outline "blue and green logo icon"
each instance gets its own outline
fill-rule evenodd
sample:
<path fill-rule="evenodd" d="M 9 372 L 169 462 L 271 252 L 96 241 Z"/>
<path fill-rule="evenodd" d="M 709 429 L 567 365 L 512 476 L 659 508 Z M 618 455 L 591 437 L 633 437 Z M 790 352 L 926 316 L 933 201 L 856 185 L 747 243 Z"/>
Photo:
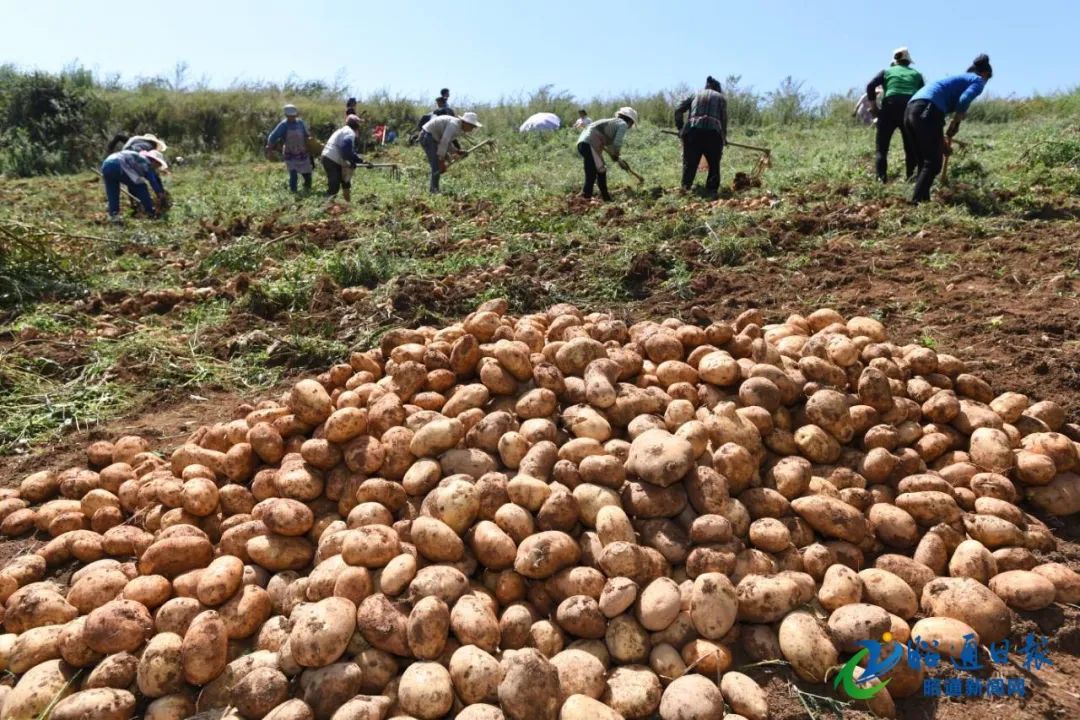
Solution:
<path fill-rule="evenodd" d="M 867 700 L 873 697 L 887 686 L 891 679 L 887 679 L 867 687 L 859 686 L 880 678 L 894 668 L 903 657 L 903 646 L 899 643 L 895 643 L 891 652 L 883 657 L 882 646 L 892 641 L 892 634 L 887 632 L 882 637 L 882 643 L 875 640 L 860 640 L 857 644 L 863 648 L 848 660 L 834 679 L 833 685 L 836 689 L 842 684 L 845 693 L 854 700 Z M 855 670 L 864 657 L 869 659 L 857 683 L 854 676 Z"/>

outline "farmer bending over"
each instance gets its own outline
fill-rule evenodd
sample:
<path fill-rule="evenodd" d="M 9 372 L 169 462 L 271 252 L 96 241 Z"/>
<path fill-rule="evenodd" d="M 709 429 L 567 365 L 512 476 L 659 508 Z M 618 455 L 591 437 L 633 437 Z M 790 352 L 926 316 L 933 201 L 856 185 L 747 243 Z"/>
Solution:
<path fill-rule="evenodd" d="M 154 191 L 162 208 L 168 205 L 168 198 L 157 171 L 167 170 L 168 165 L 162 153 L 156 149 L 145 151 L 124 150 L 108 155 L 101 167 L 101 173 L 105 183 L 109 217 L 112 222 L 120 222 L 120 190 L 121 184 L 137 198 L 148 217 L 158 217 L 159 213 L 147 189 L 148 184 Z"/>
<path fill-rule="evenodd" d="M 351 201 L 351 177 L 356 166 L 365 162 L 356 152 L 357 134 L 361 126 L 359 116 L 349 115 L 346 119 L 345 124 L 331 135 L 322 151 L 321 160 L 328 182 L 327 198 L 335 198 L 340 188 L 343 198 L 347 201 Z"/>
<path fill-rule="evenodd" d="M 918 203 L 930 200 L 930 189 L 943 164 L 943 153 L 950 152 L 952 147 L 944 139 L 954 137 L 971 103 L 983 90 L 987 81 L 992 77 L 992 69 L 988 56 L 981 53 L 965 73 L 945 78 L 923 88 L 916 93 L 908 104 L 905 115 L 905 124 L 913 137 L 918 156 L 919 169 L 912 201 Z M 954 115 L 947 131 L 943 134 L 945 118 L 949 113 Z"/>
<path fill-rule="evenodd" d="M 689 96 L 675 109 L 674 120 L 676 128 L 680 131 L 683 144 L 683 159 L 682 188 L 687 191 L 692 189 L 700 161 L 703 155 L 708 165 L 706 192 L 709 197 L 717 197 L 720 183 L 720 165 L 727 134 L 728 121 L 726 103 L 719 81 L 709 75 L 705 83 L 705 88 Z M 683 117 L 689 110 L 689 118 L 684 126 Z"/>
<path fill-rule="evenodd" d="M 305 191 L 311 191 L 313 164 L 307 148 L 309 134 L 305 124 L 298 116 L 298 109 L 293 105 L 284 105 L 285 119 L 280 122 L 269 135 L 266 142 L 266 149 L 268 153 L 279 146 L 283 147 L 283 158 L 289 174 L 289 188 L 291 192 L 297 192 L 299 175 L 303 175 Z"/>
<path fill-rule="evenodd" d="M 605 150 L 616 163 L 620 160 L 621 149 L 627 132 L 637 122 L 637 113 L 632 107 L 623 107 L 618 110 L 615 117 L 600 120 L 592 123 L 583 130 L 578 139 L 577 148 L 584 161 L 585 180 L 582 195 L 586 198 L 592 198 L 594 185 L 599 187 L 601 198 L 605 201 L 611 200 L 607 185 L 606 166 L 602 156 Z"/>
<path fill-rule="evenodd" d="M 467 152 L 456 147 L 455 140 L 462 133 L 469 133 L 478 128 L 482 127 L 475 112 L 466 112 L 459 118 L 448 114 L 431 118 L 423 127 L 420 134 L 419 142 L 427 157 L 431 172 L 429 190 L 433 195 L 439 192 L 439 183 L 441 175 L 447 168 L 449 155 L 465 156 Z"/>
<path fill-rule="evenodd" d="M 913 138 L 904 121 L 905 110 L 911 98 L 925 84 L 921 73 L 911 68 L 912 61 L 908 48 L 902 47 L 894 51 L 892 64 L 877 74 L 866 87 L 870 113 L 877 118 L 875 146 L 876 150 L 876 176 L 881 183 L 887 182 L 887 165 L 889 148 L 894 131 L 900 129 L 905 158 L 906 179 L 912 179 L 916 171 L 917 153 Z M 883 98 L 879 109 L 877 102 L 877 92 L 879 87 L 883 88 Z"/>

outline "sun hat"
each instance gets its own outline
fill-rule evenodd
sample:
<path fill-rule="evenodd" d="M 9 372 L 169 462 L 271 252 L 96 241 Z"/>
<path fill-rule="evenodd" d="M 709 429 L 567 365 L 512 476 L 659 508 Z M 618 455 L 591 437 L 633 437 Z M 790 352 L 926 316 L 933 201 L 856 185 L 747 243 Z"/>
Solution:
<path fill-rule="evenodd" d="M 162 170 L 167 170 L 169 166 L 163 154 L 158 150 L 152 150 L 148 151 L 144 151 L 140 152 L 140 155 L 146 158 L 151 159 L 157 163 Z"/>
<path fill-rule="evenodd" d="M 476 112 L 465 112 L 461 117 L 462 122 L 466 123 L 478 128 L 482 128 L 483 126 L 479 121 Z"/>
<path fill-rule="evenodd" d="M 905 61 L 909 63 L 913 62 L 909 51 L 907 47 L 900 47 L 895 50 L 893 54 L 893 59 L 898 62 Z"/>
<path fill-rule="evenodd" d="M 285 117 L 295 117 L 299 115 L 298 110 L 295 105 L 290 104 L 286 104 L 283 109 Z"/>
<path fill-rule="evenodd" d="M 167 151 L 167 146 L 165 142 L 161 140 L 155 135 L 151 133 L 145 133 L 141 137 L 155 144 L 157 150 L 163 153 Z"/>
<path fill-rule="evenodd" d="M 627 106 L 619 109 L 616 114 L 630 120 L 636 125 L 638 121 L 638 112 L 631 107 Z"/>

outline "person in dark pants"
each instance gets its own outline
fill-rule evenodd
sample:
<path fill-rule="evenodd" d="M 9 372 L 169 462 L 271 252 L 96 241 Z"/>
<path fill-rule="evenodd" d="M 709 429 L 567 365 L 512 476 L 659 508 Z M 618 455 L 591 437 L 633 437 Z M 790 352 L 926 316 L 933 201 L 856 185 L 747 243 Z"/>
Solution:
<path fill-rule="evenodd" d="M 344 125 L 332 134 L 323 148 L 321 160 L 328 182 L 327 198 L 334 198 L 340 190 L 345 201 L 351 201 L 351 179 L 356 166 L 364 163 L 363 158 L 356 152 L 357 134 L 361 126 L 359 116 L 349 114 Z"/>
<path fill-rule="evenodd" d="M 420 134 L 419 143 L 424 150 L 429 163 L 430 172 L 429 193 L 436 194 L 440 193 L 440 177 L 448 166 L 450 155 L 462 156 L 466 154 L 457 143 L 458 137 L 483 127 L 475 112 L 467 112 L 460 118 L 447 115 L 434 117 L 423 126 Z"/>
<path fill-rule="evenodd" d="M 687 191 L 692 189 L 700 160 L 704 156 L 708 166 L 706 185 L 706 194 L 711 197 L 717 197 L 720 183 L 720 165 L 724 146 L 726 142 L 728 121 L 726 103 L 719 81 L 711 76 L 706 79 L 705 88 L 689 96 L 675 108 L 674 120 L 683 144 L 683 159 L 682 188 Z M 689 111 L 689 119 L 684 123 L 684 115 Z"/>
<path fill-rule="evenodd" d="M 957 133 L 970 105 L 983 91 L 986 83 L 992 76 L 992 68 L 988 56 L 981 53 L 965 73 L 948 77 L 926 86 L 916 93 L 908 104 L 905 114 L 905 124 L 913 138 L 918 157 L 919 170 L 913 194 L 913 203 L 929 201 L 932 184 L 942 168 L 944 154 L 951 150 L 946 138 L 950 140 Z M 949 127 L 945 132 L 945 117 L 950 114 L 954 115 Z"/>
<path fill-rule="evenodd" d="M 913 95 L 925 85 L 922 75 L 911 67 L 912 59 L 907 48 L 903 47 L 894 51 L 892 65 L 877 74 L 865 88 L 870 104 L 870 112 L 877 118 L 876 133 L 876 176 L 881 183 L 887 182 L 887 169 L 889 148 L 894 131 L 899 129 L 904 147 L 906 179 L 913 179 L 917 166 L 917 154 L 912 136 L 905 125 L 904 116 L 907 105 Z M 877 104 L 877 90 L 880 86 L 884 90 L 880 109 Z"/>
<path fill-rule="evenodd" d="M 582 194 L 584 198 L 592 198 L 594 187 L 599 187 L 601 198 L 605 201 L 611 201 L 611 196 L 608 190 L 606 168 L 602 155 L 606 151 L 617 163 L 620 159 L 622 146 L 627 132 L 637 121 L 637 112 L 631 107 L 622 107 L 617 112 L 615 117 L 599 120 L 588 125 L 578 137 L 577 149 L 584 162 L 585 179 Z"/>

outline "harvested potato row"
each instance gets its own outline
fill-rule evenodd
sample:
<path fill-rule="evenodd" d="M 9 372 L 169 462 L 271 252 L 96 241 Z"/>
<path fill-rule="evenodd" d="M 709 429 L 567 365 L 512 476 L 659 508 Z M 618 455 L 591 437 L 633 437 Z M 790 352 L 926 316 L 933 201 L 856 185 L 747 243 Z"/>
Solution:
<path fill-rule="evenodd" d="M 0 494 L 0 535 L 35 535 L 43 544 L 0 568 L 0 667 L 15 679 L 0 691 L 0 720 L 39 716 L 53 702 L 52 717 L 173 719 L 230 708 L 223 717 L 317 720 L 460 717 L 466 720 L 769 717 L 767 697 L 753 679 L 733 670 L 737 662 L 786 659 L 797 678 L 819 683 L 868 639 L 936 641 L 942 652 L 958 658 L 966 643 L 989 644 L 1010 635 L 1013 613 L 1080 601 L 1080 574 L 1043 556 L 1055 548 L 1054 535 L 1034 514 L 1080 513 L 1080 430 L 1056 403 L 995 390 L 954 356 L 890 341 L 882 322 L 823 309 L 768 325 L 759 310 L 748 310 L 730 322 L 626 321 L 564 305 L 515 318 L 501 299 L 448 326 L 390 330 L 378 343 L 275 397 L 239 407 L 234 419 L 199 428 L 165 459 L 134 435 L 90 444 L 85 467 L 36 471 Z M 901 661 L 868 709 L 885 716 L 921 686 L 922 672 Z M 74 562 L 77 568 L 62 585 L 52 573 Z"/>

